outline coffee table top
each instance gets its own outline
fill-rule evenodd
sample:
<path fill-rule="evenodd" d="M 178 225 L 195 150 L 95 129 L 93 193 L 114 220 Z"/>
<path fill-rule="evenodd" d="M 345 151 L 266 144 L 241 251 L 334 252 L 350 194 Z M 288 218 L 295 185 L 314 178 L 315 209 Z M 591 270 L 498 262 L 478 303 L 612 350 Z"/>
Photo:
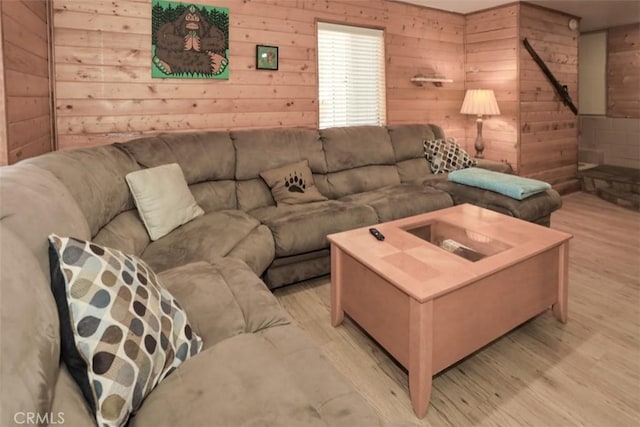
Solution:
<path fill-rule="evenodd" d="M 563 243 L 572 238 L 569 234 L 468 204 L 456 206 L 381 224 L 375 226 L 385 237 L 385 241 L 378 241 L 369 232 L 370 226 L 334 234 L 328 236 L 329 241 L 379 275 L 416 300 L 423 302 L 454 290 Z"/>

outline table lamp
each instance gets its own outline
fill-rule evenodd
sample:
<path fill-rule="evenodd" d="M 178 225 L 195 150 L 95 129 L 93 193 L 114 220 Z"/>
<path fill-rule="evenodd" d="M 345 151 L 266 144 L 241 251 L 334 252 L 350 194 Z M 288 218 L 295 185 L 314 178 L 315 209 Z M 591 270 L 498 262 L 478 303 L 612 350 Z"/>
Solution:
<path fill-rule="evenodd" d="M 465 97 L 460 112 L 462 114 L 469 114 L 477 116 L 477 137 L 474 146 L 476 151 L 475 158 L 483 158 L 484 143 L 482 137 L 482 115 L 499 115 L 500 112 L 493 90 L 475 89 L 470 89 L 466 91 Z"/>

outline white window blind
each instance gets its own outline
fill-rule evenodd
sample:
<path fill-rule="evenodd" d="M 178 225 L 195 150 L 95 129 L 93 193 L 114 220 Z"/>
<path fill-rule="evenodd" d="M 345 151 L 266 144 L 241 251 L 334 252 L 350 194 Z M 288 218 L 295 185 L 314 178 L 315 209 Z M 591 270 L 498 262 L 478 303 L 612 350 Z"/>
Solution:
<path fill-rule="evenodd" d="M 319 124 L 320 128 L 363 125 L 384 125 L 386 121 L 384 38 L 382 30 L 326 23 L 318 23 Z"/>

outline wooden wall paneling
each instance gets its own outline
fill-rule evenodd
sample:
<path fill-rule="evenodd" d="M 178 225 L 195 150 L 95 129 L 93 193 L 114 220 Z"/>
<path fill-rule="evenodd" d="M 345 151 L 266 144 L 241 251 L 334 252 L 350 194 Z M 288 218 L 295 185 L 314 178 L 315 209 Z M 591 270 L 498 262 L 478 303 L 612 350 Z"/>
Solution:
<path fill-rule="evenodd" d="M 160 131 L 255 128 L 287 126 L 317 127 L 316 24 L 317 20 L 381 28 L 385 30 L 387 73 L 387 123 L 433 122 L 441 125 L 449 134 L 460 135 L 464 130 L 458 111 L 464 91 L 463 46 L 464 16 L 386 0 L 358 1 L 315 1 L 293 2 L 289 0 L 204 0 L 199 3 L 228 7 L 230 12 L 230 77 L 228 81 L 215 80 L 152 79 L 150 75 L 151 20 L 149 2 L 138 1 L 53 0 L 55 41 L 56 108 L 59 147 L 66 148 L 110 143 Z M 255 44 L 279 45 L 279 71 L 255 70 Z M 408 80 L 414 75 L 432 70 L 455 80 L 439 89 L 432 85 L 414 86 Z"/>
<path fill-rule="evenodd" d="M 191 129 L 266 127 L 298 125 L 311 127 L 316 123 L 315 90 L 315 77 L 310 76 L 309 56 L 307 50 L 297 47 L 296 43 L 308 44 L 312 39 L 308 34 L 299 34 L 302 23 L 280 19 L 278 26 L 264 12 L 262 21 L 256 21 L 261 10 L 254 16 L 237 13 L 244 3 L 233 1 L 211 3 L 230 8 L 230 32 L 231 72 L 229 81 L 162 79 L 152 79 L 150 75 L 150 20 L 148 4 L 145 13 L 135 4 L 123 2 L 115 9 L 109 6 L 93 9 L 93 2 L 56 2 L 56 16 L 63 15 L 71 8 L 75 14 L 82 14 L 95 23 L 74 23 L 83 15 L 70 15 L 71 19 L 56 21 L 56 68 L 58 97 L 56 105 L 59 116 L 60 144 L 66 147 L 100 144 L 129 139 L 142 133 Z M 280 70 L 276 72 L 253 72 L 255 61 L 255 45 L 260 43 L 280 45 Z M 112 26 L 114 16 L 127 16 L 131 25 L 138 25 L 132 35 Z M 266 42 L 263 29 L 265 25 L 273 25 L 277 28 Z M 95 26 L 105 22 L 107 31 L 96 37 Z M 292 46 L 295 54 L 290 58 L 286 46 Z M 253 23 L 256 30 L 242 28 Z M 84 144 L 78 134 L 89 137 Z M 281 16 L 277 11 L 270 11 L 273 17 Z"/>
<path fill-rule="evenodd" d="M 47 1 L 27 1 L 23 4 L 28 8 L 42 21 L 47 22 L 48 18 Z"/>
<path fill-rule="evenodd" d="M 4 127 L 5 137 L 6 163 L 14 163 L 20 159 L 44 153 L 52 150 L 49 67 L 49 33 L 46 0 L 27 1 L 23 0 L 3 2 L 1 13 L 3 28 L 2 53 L 4 64 L 5 88 L 3 98 L 6 123 Z"/>
<path fill-rule="evenodd" d="M 449 136 L 459 136 L 463 131 L 458 111 L 463 94 L 464 82 L 464 74 L 462 65 L 464 20 L 462 16 L 424 8 L 414 8 L 409 5 L 387 2 L 391 19 L 386 23 L 387 77 L 388 123 L 402 123 L 431 122 L 442 126 Z M 410 82 L 410 78 L 419 74 L 430 76 L 440 76 L 452 79 L 454 83 L 445 83 L 440 88 L 428 82 L 418 85 Z"/>
<path fill-rule="evenodd" d="M 640 118 L 640 24 L 635 24 L 610 28 L 607 35 L 607 116 L 614 117 Z"/>
<path fill-rule="evenodd" d="M 553 183 L 553 188 L 562 193 L 576 191 L 571 180 L 567 181 L 567 176 L 573 176 L 575 173 L 575 166 L 571 165 L 562 166 L 551 168 L 545 165 L 545 168 L 540 168 L 539 172 L 533 172 L 527 173 L 527 177 L 540 180 L 551 183 Z"/>
<path fill-rule="evenodd" d="M 556 187 L 575 186 L 577 171 L 577 154 L 578 134 L 577 117 L 564 105 L 551 84 L 527 51 L 519 45 L 520 124 L 520 174 L 526 176 L 547 180 Z M 525 36 L 539 55 L 561 83 L 568 86 L 569 93 L 576 105 L 578 101 L 578 50 L 578 32 L 568 29 L 568 15 L 522 2 L 520 6 L 519 34 L 519 44 Z"/>
<path fill-rule="evenodd" d="M 5 82 L 4 51 L 3 20 L 3 11 L 2 2 L 0 2 L 0 166 L 8 165 L 8 145 L 7 122 L 8 120 L 7 113 Z"/>
<path fill-rule="evenodd" d="M 518 81 L 518 57 L 517 53 L 519 5 L 513 4 L 466 15 L 465 56 L 465 75 L 466 89 L 490 89 L 494 90 L 501 114 L 497 116 L 486 118 L 483 123 L 483 138 L 485 142 L 485 158 L 509 163 L 517 173 L 519 169 L 518 152 L 518 104 L 519 100 Z M 469 116 L 465 118 L 466 144 L 468 151 L 474 153 L 473 143 L 477 134 L 475 117 Z"/>

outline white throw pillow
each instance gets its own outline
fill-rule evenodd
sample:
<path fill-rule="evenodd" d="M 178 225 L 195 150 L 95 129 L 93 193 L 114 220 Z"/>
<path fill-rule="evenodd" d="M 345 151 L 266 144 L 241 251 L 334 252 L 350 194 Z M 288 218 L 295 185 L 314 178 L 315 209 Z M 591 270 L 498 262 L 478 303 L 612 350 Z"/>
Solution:
<path fill-rule="evenodd" d="M 129 173 L 126 176 L 126 180 L 133 197 L 139 213 L 152 241 L 159 239 L 179 226 L 184 224 L 205 213 L 198 205 L 189 189 L 183 173 L 179 165 L 174 163 Z"/>

